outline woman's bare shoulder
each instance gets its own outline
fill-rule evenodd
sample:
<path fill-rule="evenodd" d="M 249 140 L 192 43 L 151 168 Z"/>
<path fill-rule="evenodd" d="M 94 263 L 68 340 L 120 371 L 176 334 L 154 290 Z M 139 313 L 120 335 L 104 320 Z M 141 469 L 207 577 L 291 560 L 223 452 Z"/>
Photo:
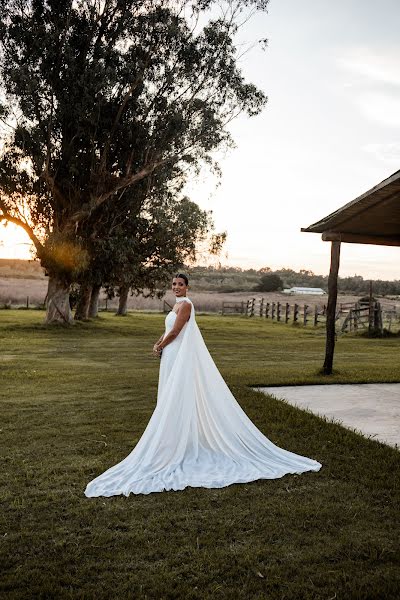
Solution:
<path fill-rule="evenodd" d="M 180 303 L 179 307 L 178 308 L 178 312 L 187 313 L 188 315 L 191 311 L 192 304 L 190 300 L 185 298 L 185 301 Z"/>

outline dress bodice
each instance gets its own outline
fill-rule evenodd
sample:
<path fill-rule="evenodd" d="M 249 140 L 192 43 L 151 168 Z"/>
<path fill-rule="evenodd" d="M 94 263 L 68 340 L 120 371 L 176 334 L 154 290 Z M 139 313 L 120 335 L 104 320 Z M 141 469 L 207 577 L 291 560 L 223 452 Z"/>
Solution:
<path fill-rule="evenodd" d="M 167 315 L 165 319 L 165 329 L 166 333 L 170 331 L 172 328 L 174 324 L 176 317 L 176 312 L 171 310 Z"/>
<path fill-rule="evenodd" d="M 177 313 L 175 311 L 171 310 L 167 315 L 165 319 L 165 330 L 167 334 L 172 328 L 174 324 L 176 317 Z M 180 298 L 176 298 L 175 302 L 177 303 L 186 302 L 190 302 L 190 301 L 187 297 L 184 297 Z"/>

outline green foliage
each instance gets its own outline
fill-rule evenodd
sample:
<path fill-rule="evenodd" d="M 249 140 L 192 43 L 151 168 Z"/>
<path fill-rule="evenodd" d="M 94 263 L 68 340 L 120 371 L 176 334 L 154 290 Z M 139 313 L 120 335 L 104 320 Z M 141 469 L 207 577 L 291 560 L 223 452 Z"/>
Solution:
<path fill-rule="evenodd" d="M 259 277 L 255 269 L 246 270 L 238 267 L 231 267 L 221 266 L 219 269 L 212 266 L 202 266 L 198 265 L 189 267 L 191 289 L 196 290 L 219 291 L 223 292 L 252 291 L 259 281 Z"/>
<path fill-rule="evenodd" d="M 259 114 L 267 99 L 254 85 L 245 82 L 237 62 L 234 41 L 244 9 L 266 9 L 267 2 L 245 0 L 234 2 L 199 1 L 165 2 L 161 0 L 125 0 L 61 2 L 46 0 L 18 3 L 11 0 L 0 0 L 0 70 L 4 99 L 1 109 L 2 119 L 12 119 L 18 110 L 17 124 L 6 137 L 0 163 L 0 220 L 9 220 L 22 226 L 32 238 L 44 266 L 57 272 L 58 261 L 42 250 L 50 232 L 94 249 L 101 231 L 108 231 L 104 222 L 125 216 L 139 233 L 146 204 L 160 185 L 170 184 L 175 191 L 181 189 L 188 176 L 196 173 L 204 163 L 212 167 L 215 150 L 233 145 L 227 124 L 240 113 Z M 141 181 L 148 193 L 134 191 Z M 121 246 L 119 231 L 114 246 Z M 189 243 L 186 254 L 193 252 Z"/>
<path fill-rule="evenodd" d="M 260 283 L 256 286 L 255 291 L 263 291 L 268 292 L 280 290 L 283 288 L 283 283 L 281 278 L 277 274 L 273 273 L 268 273 L 261 276 Z"/>
<path fill-rule="evenodd" d="M 132 314 L 122 321 L 103 313 L 95 324 L 80 323 L 71 328 L 45 328 L 37 311 L 11 311 L 0 315 L 0 336 L 2 340 L 2 448 L 5 467 L 0 471 L 1 520 L 2 530 L 0 595 L 9 598 L 109 598 L 221 600 L 229 599 L 314 600 L 321 598 L 384 600 L 398 600 L 400 595 L 399 526 L 398 522 L 400 458 L 399 451 L 245 387 L 249 384 L 310 383 L 325 380 L 316 374 L 324 353 L 324 333 L 246 318 L 198 317 L 208 347 L 242 407 L 257 426 L 278 446 L 319 460 L 323 466 L 320 472 L 236 485 L 221 489 L 196 489 L 140 496 L 88 499 L 83 494 L 87 481 L 124 458 L 138 441 L 155 407 L 159 363 L 151 355 L 151 347 L 163 328 L 163 315 Z M 366 381 L 399 381 L 398 363 L 399 339 L 370 340 L 351 336 L 338 339 L 335 382 Z"/>
<path fill-rule="evenodd" d="M 88 269 L 82 276 L 82 281 L 101 284 L 108 289 L 110 297 L 114 294 L 114 289 L 126 285 L 133 293 L 151 295 L 157 292 L 159 296 L 163 294 L 174 271 L 196 255 L 196 243 L 206 237 L 212 225 L 208 214 L 187 198 L 178 199 L 161 188 L 145 199 L 141 205 L 138 214 L 120 214 L 119 219 L 114 210 L 102 220 L 102 228 L 97 228 L 97 235 L 88 242 L 92 259 Z"/>

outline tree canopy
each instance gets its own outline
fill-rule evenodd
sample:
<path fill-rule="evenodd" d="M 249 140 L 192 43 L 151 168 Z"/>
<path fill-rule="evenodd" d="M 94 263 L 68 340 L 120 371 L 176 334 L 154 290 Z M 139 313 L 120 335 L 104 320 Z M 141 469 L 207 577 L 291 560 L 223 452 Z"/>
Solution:
<path fill-rule="evenodd" d="M 213 154 L 216 149 L 232 145 L 228 123 L 243 111 L 250 116 L 258 114 L 266 102 L 266 96 L 252 84 L 246 82 L 239 68 L 234 40 L 244 11 L 265 9 L 269 2 L 248 0 L 221 2 L 201 0 L 171 2 L 163 0 L 30 0 L 24 1 L 0 0 L 0 72 L 3 85 L 0 118 L 10 128 L 5 130 L 0 161 L 0 220 L 7 220 L 22 226 L 35 244 L 37 255 L 53 279 L 68 287 L 93 261 L 92 249 L 106 220 L 129 216 L 130 227 L 139 226 L 148 206 L 148 196 L 134 189 L 145 182 L 151 198 L 157 185 L 176 191 L 205 164 L 215 168 Z M 200 226 L 192 231 L 194 237 L 203 231 L 199 212 Z"/>

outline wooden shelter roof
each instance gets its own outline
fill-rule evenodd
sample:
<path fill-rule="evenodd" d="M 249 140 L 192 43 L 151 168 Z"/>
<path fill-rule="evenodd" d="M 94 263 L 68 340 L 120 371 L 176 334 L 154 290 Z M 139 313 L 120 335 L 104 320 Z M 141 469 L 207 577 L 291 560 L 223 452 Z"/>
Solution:
<path fill-rule="evenodd" d="M 366 244 L 376 244 L 394 246 L 400 246 L 400 170 L 399 170 L 368 191 L 324 218 L 306 228 L 301 228 L 302 232 L 322 233 L 322 240 L 327 241 L 339 241 Z"/>

